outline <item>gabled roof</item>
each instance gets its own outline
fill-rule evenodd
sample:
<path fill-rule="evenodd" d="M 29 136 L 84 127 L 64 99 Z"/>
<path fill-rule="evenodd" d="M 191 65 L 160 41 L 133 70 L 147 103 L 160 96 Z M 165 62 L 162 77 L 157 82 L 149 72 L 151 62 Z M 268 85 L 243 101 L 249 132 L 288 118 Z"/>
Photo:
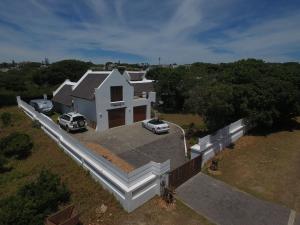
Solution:
<path fill-rule="evenodd" d="M 53 97 L 52 101 L 55 102 L 59 103 L 69 106 L 73 105 L 72 104 L 72 95 L 71 97 L 72 89 L 73 84 L 64 84 Z"/>
<path fill-rule="evenodd" d="M 76 97 L 90 100 L 94 99 L 94 97 L 95 89 L 99 87 L 108 76 L 111 72 L 112 71 L 107 71 L 103 72 L 90 72 L 86 74 L 83 78 L 79 80 L 78 84 L 74 87 L 72 94 L 72 96 Z"/>
<path fill-rule="evenodd" d="M 138 96 L 142 95 L 143 92 L 150 92 L 154 91 L 154 86 L 152 81 L 148 82 L 142 82 L 130 83 L 133 85 L 134 89 L 134 96 Z"/>
<path fill-rule="evenodd" d="M 145 77 L 146 72 L 144 71 L 127 71 L 128 75 L 129 73 L 130 81 L 142 81 Z"/>

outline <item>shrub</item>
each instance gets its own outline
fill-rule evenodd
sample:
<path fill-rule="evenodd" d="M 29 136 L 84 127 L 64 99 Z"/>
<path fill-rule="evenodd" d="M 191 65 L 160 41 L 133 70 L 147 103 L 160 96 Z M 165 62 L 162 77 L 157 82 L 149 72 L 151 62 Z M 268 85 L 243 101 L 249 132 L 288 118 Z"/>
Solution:
<path fill-rule="evenodd" d="M 4 156 L 0 155 L 0 172 L 1 172 L 5 170 L 5 166 L 7 162 L 7 160 Z"/>
<path fill-rule="evenodd" d="M 41 126 L 40 122 L 37 120 L 33 120 L 32 125 L 33 128 L 40 128 Z"/>
<path fill-rule="evenodd" d="M 4 127 L 6 127 L 10 125 L 12 121 L 12 118 L 11 113 L 7 112 L 5 112 L 1 114 L 1 120 Z"/>
<path fill-rule="evenodd" d="M 68 201 L 70 196 L 69 192 L 64 184 L 61 183 L 60 178 L 56 175 L 46 170 L 43 170 L 35 181 L 26 185 L 25 185 L 18 190 L 16 195 L 8 197 L 0 201 L 0 224 L 5 225 L 13 224 L 16 225 L 38 225 L 42 224 L 46 216 L 54 212 L 58 209 L 58 204 L 64 203 Z"/>
<path fill-rule="evenodd" d="M 14 132 L 0 141 L 0 149 L 3 154 L 8 157 L 10 157 L 14 156 L 19 159 L 22 158 L 26 157 L 30 152 L 33 146 L 33 143 L 29 135 L 22 133 Z"/>

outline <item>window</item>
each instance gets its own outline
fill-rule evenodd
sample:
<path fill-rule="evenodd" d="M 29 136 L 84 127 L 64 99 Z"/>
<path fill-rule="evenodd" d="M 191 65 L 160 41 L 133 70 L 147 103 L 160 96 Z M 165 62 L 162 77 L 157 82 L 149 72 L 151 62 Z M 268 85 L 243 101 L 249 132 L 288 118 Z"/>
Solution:
<path fill-rule="evenodd" d="M 65 120 L 70 121 L 70 117 L 66 115 L 63 115 L 61 118 Z"/>
<path fill-rule="evenodd" d="M 121 86 L 112 86 L 111 89 L 111 102 L 122 101 L 123 101 L 123 87 Z"/>

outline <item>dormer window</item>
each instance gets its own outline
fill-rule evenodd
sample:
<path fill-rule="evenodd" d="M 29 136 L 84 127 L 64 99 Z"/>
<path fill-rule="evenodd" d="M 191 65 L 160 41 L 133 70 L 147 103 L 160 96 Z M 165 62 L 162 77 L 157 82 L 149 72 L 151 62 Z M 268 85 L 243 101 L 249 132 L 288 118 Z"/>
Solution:
<path fill-rule="evenodd" d="M 121 86 L 111 86 L 110 89 L 111 98 L 111 102 L 123 101 L 123 87 Z"/>

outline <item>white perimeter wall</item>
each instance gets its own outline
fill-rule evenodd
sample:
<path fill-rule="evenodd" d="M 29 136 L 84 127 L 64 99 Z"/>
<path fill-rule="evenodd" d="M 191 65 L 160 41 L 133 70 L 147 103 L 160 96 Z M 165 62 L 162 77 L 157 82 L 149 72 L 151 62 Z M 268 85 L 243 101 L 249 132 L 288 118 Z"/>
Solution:
<path fill-rule="evenodd" d="M 202 166 L 209 160 L 214 157 L 217 153 L 223 150 L 223 149 L 236 141 L 246 133 L 247 128 L 243 119 L 241 119 L 219 130 L 213 134 L 205 136 L 206 137 L 200 138 L 199 139 L 198 144 L 195 145 L 191 147 L 191 159 L 195 158 L 196 157 L 201 154 L 203 154 Z"/>
<path fill-rule="evenodd" d="M 18 106 L 32 119 L 40 122 L 42 130 L 43 130 L 69 155 L 85 169 L 89 171 L 92 177 L 102 185 L 106 189 L 111 192 L 128 213 L 132 211 L 155 196 L 162 194 L 160 185 L 163 179 L 168 186 L 168 173 L 170 170 L 170 159 L 163 163 L 159 163 L 151 162 L 129 173 L 125 173 L 106 159 L 90 150 L 76 139 L 63 130 L 48 117 L 43 114 L 39 113 L 32 107 L 17 97 Z"/>

